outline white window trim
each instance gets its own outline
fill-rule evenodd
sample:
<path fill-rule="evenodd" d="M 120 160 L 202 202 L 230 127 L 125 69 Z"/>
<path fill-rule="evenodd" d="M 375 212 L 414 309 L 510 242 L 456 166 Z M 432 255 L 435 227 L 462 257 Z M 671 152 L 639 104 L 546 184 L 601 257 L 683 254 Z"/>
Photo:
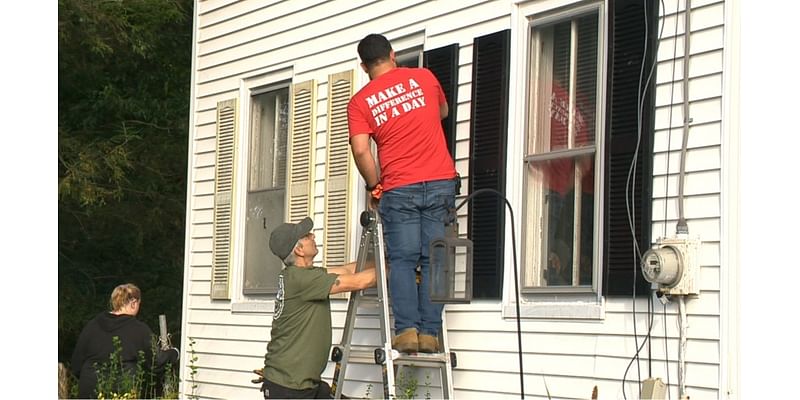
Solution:
<path fill-rule="evenodd" d="M 607 76 L 606 60 L 608 56 L 605 44 L 608 39 L 604 32 L 607 26 L 608 4 L 602 2 L 564 1 L 530 2 L 512 7 L 512 21 L 517 21 L 511 32 L 511 60 L 509 73 L 512 81 L 526 83 L 522 85 L 510 85 L 508 147 L 514 149 L 523 149 L 528 124 L 529 62 L 529 53 L 531 46 L 530 30 L 534 26 L 593 10 L 597 10 L 600 15 L 599 29 L 602 33 L 600 51 L 600 88 L 598 95 L 597 123 L 601 128 L 601 139 L 596 142 L 596 154 L 602 155 L 605 151 L 604 141 Z M 519 286 L 519 314 L 522 319 L 580 319 L 601 320 L 605 318 L 605 298 L 601 295 L 603 254 L 595 248 L 595 276 L 592 288 L 571 288 L 564 289 L 544 288 L 534 293 L 523 293 Z M 525 226 L 521 212 L 517 212 L 511 224 L 506 224 L 505 241 L 506 267 L 504 275 L 502 306 L 503 319 L 515 319 L 517 315 L 515 284 L 521 284 L 522 272 L 522 231 L 515 232 L 517 245 L 513 248 L 511 228 Z M 524 210 L 525 185 L 513 183 L 523 182 L 525 175 L 522 167 L 524 156 L 520 150 L 507 154 L 507 197 L 514 210 Z M 594 223 L 597 242 L 602 243 L 602 215 L 596 214 Z M 603 157 L 597 156 L 596 166 L 601 171 L 605 168 Z M 595 182 L 595 193 L 602 193 L 603 187 L 600 181 Z M 517 260 L 517 276 L 515 280 L 513 259 L 509 255 Z M 576 6 L 556 13 L 551 12 L 566 6 Z"/>
<path fill-rule="evenodd" d="M 602 320 L 605 316 L 605 301 L 602 297 L 595 302 L 593 297 L 585 300 L 577 299 L 571 299 L 567 300 L 557 299 L 546 301 L 527 302 L 523 301 L 520 305 L 520 314 L 521 318 L 530 319 L 583 319 Z M 509 319 L 516 318 L 516 304 L 504 304 L 503 309 L 503 318 Z"/>
<path fill-rule="evenodd" d="M 235 182 L 232 242 L 231 293 L 231 312 L 242 312 L 269 313 L 274 310 L 274 295 L 247 295 L 243 294 L 245 239 L 244 241 L 246 227 L 244 221 L 246 211 L 248 179 L 240 179 Z M 252 105 L 252 96 L 257 93 L 261 93 L 270 88 L 279 88 L 292 81 L 294 73 L 291 65 L 264 71 L 258 71 L 247 77 L 240 79 L 239 84 L 239 113 L 240 139 L 237 145 L 236 176 L 247 177 L 248 173 L 250 132 L 252 128 L 250 121 L 250 112 Z"/>

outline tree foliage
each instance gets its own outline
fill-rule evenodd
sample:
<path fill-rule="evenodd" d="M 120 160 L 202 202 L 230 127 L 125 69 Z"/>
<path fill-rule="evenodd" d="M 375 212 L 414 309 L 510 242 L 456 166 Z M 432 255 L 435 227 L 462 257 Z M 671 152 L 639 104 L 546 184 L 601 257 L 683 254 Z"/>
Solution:
<path fill-rule="evenodd" d="M 192 36 L 192 0 L 59 0 L 58 43 L 58 169 L 59 351 L 59 360 L 69 361 L 77 337 L 84 324 L 97 313 L 108 308 L 109 295 L 116 285 L 128 282 L 136 283 L 143 291 L 142 319 L 157 331 L 158 314 L 165 314 L 174 339 L 179 338 L 182 292 L 186 178 Z"/>

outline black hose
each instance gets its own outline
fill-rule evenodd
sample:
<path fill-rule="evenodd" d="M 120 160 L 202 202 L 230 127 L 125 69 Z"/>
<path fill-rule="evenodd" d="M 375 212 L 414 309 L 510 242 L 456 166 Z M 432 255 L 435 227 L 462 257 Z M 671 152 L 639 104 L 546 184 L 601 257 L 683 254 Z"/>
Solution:
<path fill-rule="evenodd" d="M 494 189 L 484 188 L 476 191 L 467 196 L 453 211 L 453 215 L 457 216 L 457 210 L 478 194 L 489 192 L 493 193 L 502 198 L 509 211 L 511 219 L 511 226 L 514 275 L 514 284 L 516 303 L 516 317 L 518 346 L 519 366 L 520 388 L 521 399 L 524 399 L 524 377 L 522 345 L 520 310 L 518 274 L 515 233 L 513 222 L 514 222 L 513 209 L 508 201 L 502 193 Z"/>

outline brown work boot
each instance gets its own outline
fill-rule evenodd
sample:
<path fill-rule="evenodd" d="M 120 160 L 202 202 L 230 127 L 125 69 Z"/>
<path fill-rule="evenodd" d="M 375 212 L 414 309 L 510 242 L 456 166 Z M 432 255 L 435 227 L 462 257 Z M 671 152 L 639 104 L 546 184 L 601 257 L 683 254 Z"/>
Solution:
<path fill-rule="evenodd" d="M 438 345 L 439 345 L 438 339 L 436 336 L 425 334 L 418 334 L 418 351 L 424 353 L 438 353 L 439 351 Z"/>
<path fill-rule="evenodd" d="M 407 353 L 414 353 L 418 351 L 418 343 L 417 330 L 414 328 L 407 328 L 400 333 L 396 335 L 392 342 L 392 348 L 400 352 Z"/>

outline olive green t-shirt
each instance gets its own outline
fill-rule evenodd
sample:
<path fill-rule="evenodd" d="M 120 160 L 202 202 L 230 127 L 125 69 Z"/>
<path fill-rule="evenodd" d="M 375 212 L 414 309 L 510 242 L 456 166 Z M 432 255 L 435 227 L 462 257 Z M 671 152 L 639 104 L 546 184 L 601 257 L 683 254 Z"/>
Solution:
<path fill-rule="evenodd" d="M 330 289 L 338 275 L 328 274 L 326 269 L 318 267 L 302 268 L 287 266 L 280 275 L 280 289 L 277 295 L 270 340 L 265 358 L 264 378 L 283 387 L 301 390 L 315 387 L 320 380 L 321 373 L 326 368 L 331 342 L 331 321 L 329 295 Z"/>

